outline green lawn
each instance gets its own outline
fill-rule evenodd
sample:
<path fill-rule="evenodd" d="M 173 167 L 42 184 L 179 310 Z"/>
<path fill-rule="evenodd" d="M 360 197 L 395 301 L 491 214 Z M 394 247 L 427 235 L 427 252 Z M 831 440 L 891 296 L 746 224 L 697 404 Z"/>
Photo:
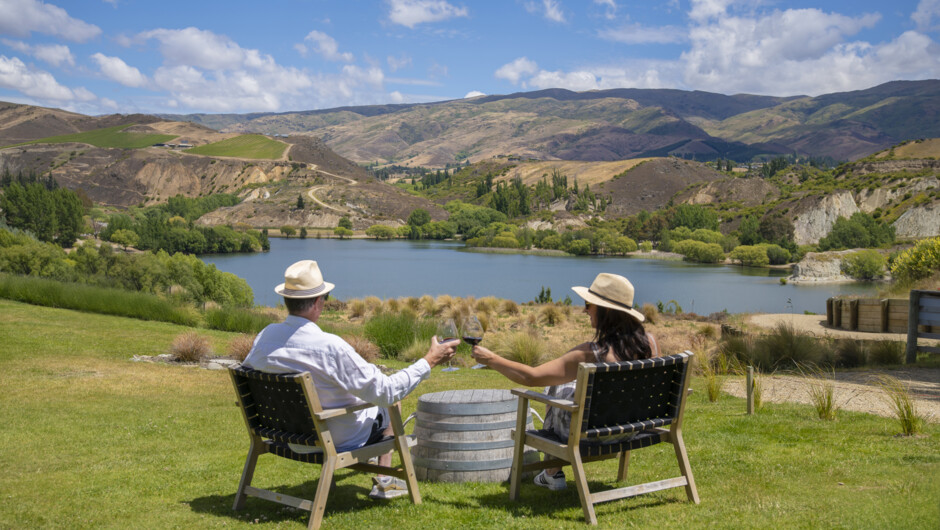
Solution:
<path fill-rule="evenodd" d="M 16 145 L 22 145 L 46 143 L 84 143 L 103 148 L 137 149 L 147 147 L 157 143 L 162 143 L 177 137 L 179 135 L 150 134 L 140 133 L 126 133 L 121 131 L 131 125 L 122 125 L 79 133 L 49 137 Z"/>
<path fill-rule="evenodd" d="M 250 497 L 242 513 L 230 509 L 249 444 L 227 373 L 129 361 L 134 354 L 164 354 L 175 336 L 190 329 L 170 324 L 67 311 L 0 300 L 0 499 L 0 528 L 68 527 L 157 528 L 202 528 L 256 524 L 268 528 L 304 528 L 309 514 Z M 725 395 L 716 403 L 707 402 L 701 381 L 695 379 L 686 417 L 685 437 L 702 504 L 688 505 L 683 488 L 597 505 L 600 527 L 647 527 L 652 524 L 681 528 L 936 528 L 940 495 L 940 425 L 929 424 L 926 437 L 896 438 L 897 427 L 890 419 L 842 411 L 835 423 L 817 420 L 809 406 L 766 404 L 763 412 L 753 417 L 743 416 L 744 402 Z M 328 504 L 324 524 L 327 528 L 585 528 L 577 494 L 569 478 L 569 490 L 555 493 L 524 484 L 520 502 L 509 503 L 506 484 L 421 484 L 424 504 L 413 507 L 406 497 L 380 504 L 368 500 L 369 476 L 342 470 Z M 318 468 L 267 456 L 260 458 L 254 484 L 293 495 L 313 498 Z M 489 370 L 465 370 L 447 374 L 436 369 L 417 393 L 459 388 L 509 388 L 514 385 Z M 676 476 L 678 472 L 670 446 L 638 450 L 631 460 L 630 480 L 638 482 Z M 616 461 L 587 465 L 593 482 L 609 484 L 615 479 Z M 197 330 L 212 340 L 216 352 L 224 352 L 233 334 Z M 415 409 L 416 395 L 403 402 L 406 416 Z M 384 361 L 394 368 L 403 363 Z"/>
<path fill-rule="evenodd" d="M 187 153 L 211 156 L 220 156 L 259 159 L 278 159 L 282 156 L 287 145 L 282 142 L 272 140 L 262 135 L 249 134 L 243 135 L 209 144 L 196 147 L 186 150 Z"/>

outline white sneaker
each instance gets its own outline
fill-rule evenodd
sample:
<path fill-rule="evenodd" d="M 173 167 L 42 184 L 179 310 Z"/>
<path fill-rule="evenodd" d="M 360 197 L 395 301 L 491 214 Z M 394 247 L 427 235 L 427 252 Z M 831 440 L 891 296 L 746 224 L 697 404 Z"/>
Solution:
<path fill-rule="evenodd" d="M 373 499 L 390 499 L 409 494 L 407 484 L 403 479 L 387 476 L 381 477 L 373 477 L 373 487 L 368 496 Z"/>
<path fill-rule="evenodd" d="M 564 473 L 562 470 L 549 477 L 544 469 L 535 477 L 533 482 L 538 486 L 547 488 L 552 491 L 558 491 L 566 489 L 567 486 Z"/>

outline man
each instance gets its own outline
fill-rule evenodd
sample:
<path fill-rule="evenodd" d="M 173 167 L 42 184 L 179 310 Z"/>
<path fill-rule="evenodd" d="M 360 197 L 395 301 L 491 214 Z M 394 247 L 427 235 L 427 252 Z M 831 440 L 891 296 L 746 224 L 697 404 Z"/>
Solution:
<path fill-rule="evenodd" d="M 393 434 L 386 407 L 398 406 L 398 402 L 414 390 L 420 382 L 428 376 L 432 367 L 453 357 L 459 340 L 437 343 L 437 336 L 432 339 L 430 348 L 425 356 L 410 366 L 390 376 L 384 375 L 378 367 L 366 361 L 346 342 L 338 336 L 323 331 L 316 325 L 334 284 L 324 281 L 316 261 L 304 260 L 291 265 L 285 272 L 285 281 L 274 289 L 283 297 L 289 314 L 283 323 L 268 325 L 257 337 L 251 351 L 242 364 L 248 368 L 273 373 L 310 372 L 323 408 L 338 408 L 370 403 L 377 405 L 340 418 L 328 420 L 338 452 L 349 451 L 380 440 Z M 386 499 L 407 494 L 406 481 L 388 476 L 373 478 L 374 486 L 370 494 L 371 498 Z M 292 444 L 291 449 L 299 452 L 311 452 L 312 447 Z M 378 463 L 387 466 L 391 464 L 391 453 L 381 456 Z"/>

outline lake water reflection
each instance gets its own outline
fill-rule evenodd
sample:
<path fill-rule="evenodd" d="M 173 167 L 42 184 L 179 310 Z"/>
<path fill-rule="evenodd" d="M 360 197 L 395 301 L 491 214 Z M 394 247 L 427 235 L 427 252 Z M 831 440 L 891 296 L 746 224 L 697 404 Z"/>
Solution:
<path fill-rule="evenodd" d="M 786 275 L 784 271 L 634 258 L 595 257 L 555 257 L 507 254 L 489 254 L 461 251 L 462 243 L 321 239 L 272 239 L 270 253 L 202 256 L 204 261 L 246 279 L 253 290 L 256 304 L 274 306 L 282 301 L 272 289 L 283 280 L 283 271 L 293 262 L 304 259 L 317 260 L 326 280 L 338 285 L 332 294 L 343 300 L 373 295 L 381 298 L 449 294 L 455 296 L 494 296 L 522 302 L 533 300 L 543 287 L 550 288 L 554 299 L 558 300 L 570 295 L 576 304 L 582 301 L 569 289 L 573 285 L 589 285 L 598 272 L 609 272 L 627 276 L 636 288 L 637 303 L 675 300 L 684 311 L 705 314 L 726 309 L 731 312 L 825 312 L 825 299 L 838 294 L 872 294 L 876 287 L 862 284 L 836 284 L 817 286 L 780 285 L 779 278 Z"/>

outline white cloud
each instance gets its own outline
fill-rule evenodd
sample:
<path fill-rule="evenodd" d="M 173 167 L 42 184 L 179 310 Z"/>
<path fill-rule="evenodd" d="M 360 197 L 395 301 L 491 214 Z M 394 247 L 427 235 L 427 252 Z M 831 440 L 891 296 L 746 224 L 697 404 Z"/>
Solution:
<path fill-rule="evenodd" d="M 5 39 L 0 40 L 6 45 L 18 51 L 28 54 L 49 64 L 56 67 L 60 67 L 64 63 L 74 67 L 74 58 L 68 46 L 62 45 L 37 45 L 33 46 L 21 41 L 16 41 Z"/>
<path fill-rule="evenodd" d="M 399 104 L 406 102 L 405 96 L 401 92 L 397 91 L 392 91 L 394 92 L 389 93 L 389 99 L 391 103 Z"/>
<path fill-rule="evenodd" d="M 673 26 L 651 27 L 646 27 L 639 24 L 632 24 L 613 29 L 605 29 L 598 32 L 599 37 L 606 40 L 631 44 L 645 44 L 652 43 L 661 44 L 676 43 L 681 42 L 687 39 L 687 30 L 685 29 Z"/>
<path fill-rule="evenodd" d="M 555 22 L 563 23 L 566 22 L 565 16 L 560 6 L 556 0 L 541 0 L 541 2 L 527 2 L 525 5 L 526 9 L 531 13 L 541 14 L 546 18 Z"/>
<path fill-rule="evenodd" d="M 934 23 L 934 19 L 940 19 L 940 0 L 921 0 L 918 5 L 914 13 L 912 13 L 910 18 L 914 21 L 919 31 L 931 31 L 935 29 Z"/>
<path fill-rule="evenodd" d="M 403 55 L 400 57 L 387 56 L 387 62 L 392 73 L 398 70 L 412 65 L 412 58 L 408 56 Z"/>
<path fill-rule="evenodd" d="M 514 84 L 518 84 L 523 77 L 532 75 L 538 71 L 537 64 L 525 57 L 520 57 L 510 63 L 507 63 L 495 71 L 495 77 L 505 79 Z"/>
<path fill-rule="evenodd" d="M 320 31 L 312 30 L 304 39 L 305 42 L 312 42 L 315 46 L 315 51 L 328 60 L 335 61 L 352 62 L 354 58 L 353 54 L 348 52 L 339 53 L 338 48 L 338 43 L 330 36 Z"/>
<path fill-rule="evenodd" d="M 121 59 L 117 57 L 109 57 L 100 53 L 96 53 L 90 57 L 97 63 L 102 74 L 108 78 L 125 86 L 132 87 L 142 87 L 148 84 L 147 78 L 136 68 L 128 65 Z"/>
<path fill-rule="evenodd" d="M 245 64 L 250 60 L 263 60 L 257 50 L 246 50 L 227 37 L 193 27 L 180 30 L 158 29 L 142 33 L 137 36 L 144 40 L 155 39 L 160 42 L 160 50 L 167 65 L 181 65 L 194 66 L 207 69 L 223 69 L 236 68 Z M 266 60 L 271 60 L 268 55 Z"/>
<path fill-rule="evenodd" d="M 72 90 L 58 83 L 54 77 L 48 72 L 28 68 L 20 59 L 15 57 L 9 58 L 4 55 L 0 55 L 0 87 L 12 89 L 28 96 L 42 99 L 62 101 L 72 100 L 77 97 Z"/>
<path fill-rule="evenodd" d="M 419 24 L 446 20 L 457 17 L 468 17 L 468 10 L 463 7 L 458 8 L 444 0 L 387 0 L 390 8 L 389 15 L 389 20 L 393 23 L 405 26 L 412 29 Z"/>
<path fill-rule="evenodd" d="M 61 37 L 71 41 L 84 42 L 98 36 L 101 32 L 100 28 L 69 16 L 64 9 L 35 0 L 0 0 L 0 33 L 24 38 L 35 32 Z"/>
<path fill-rule="evenodd" d="M 612 19 L 616 18 L 617 5 L 614 0 L 594 0 L 595 5 L 605 6 L 606 10 L 605 17 L 608 19 Z"/>
<path fill-rule="evenodd" d="M 465 99 L 478 97 L 487 95 L 483 92 L 478 91 L 474 90 L 467 93 L 464 97 Z"/>

